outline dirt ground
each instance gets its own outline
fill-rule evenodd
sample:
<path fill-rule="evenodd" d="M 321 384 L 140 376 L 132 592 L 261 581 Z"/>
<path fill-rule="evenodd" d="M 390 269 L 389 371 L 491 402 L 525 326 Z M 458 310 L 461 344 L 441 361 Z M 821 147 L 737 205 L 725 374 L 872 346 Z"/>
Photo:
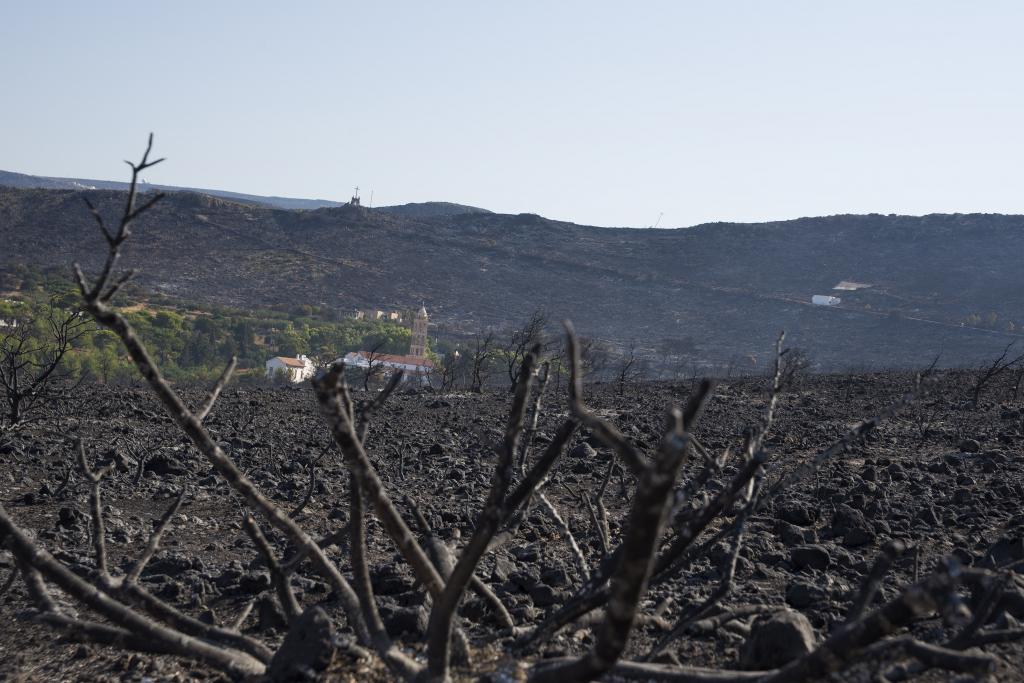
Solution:
<path fill-rule="evenodd" d="M 993 387 L 975 409 L 967 400 L 967 373 L 942 373 L 925 396 L 857 445 L 779 494 L 750 520 L 726 607 L 773 604 L 805 614 L 819 641 L 843 621 L 852 599 L 885 542 L 900 538 L 909 547 L 883 583 L 879 600 L 889 600 L 917 574 L 924 576 L 950 556 L 967 565 L 1003 564 L 1024 559 L 1024 426 L 1024 401 L 1013 399 L 1011 386 Z M 138 555 L 154 523 L 181 489 L 186 501 L 142 579 L 148 589 L 200 619 L 229 624 L 252 600 L 256 602 L 242 629 L 274 645 L 285 635 L 264 563 L 242 530 L 240 501 L 177 430 L 145 389 L 100 386 L 0 445 L 0 499 L 10 515 L 52 553 L 82 575 L 91 572 L 87 484 L 77 472 L 69 437 L 82 437 L 92 461 L 119 463 L 103 485 L 112 568 L 124 568 Z M 422 390 L 396 394 L 375 419 L 367 440 L 368 450 L 395 501 L 411 496 L 443 540 L 454 545 L 470 536 L 493 474 L 494 443 L 500 438 L 511 399 L 507 393 L 442 395 Z M 321 419 L 310 388 L 227 390 L 205 424 L 254 483 L 287 510 L 297 507 L 308 494 L 310 463 L 316 463 L 313 496 L 298 517 L 314 538 L 342 529 L 348 520 L 348 475 Z M 70 641 L 33 619 L 32 607 L 20 578 L 0 598 L 0 681 L 148 681 L 222 680 L 221 673 L 172 657 L 135 654 Z M 781 397 L 777 421 L 766 441 L 769 457 L 765 477 L 769 484 L 829 446 L 859 420 L 880 412 L 913 386 L 910 374 L 809 377 Z M 584 579 L 556 525 L 542 509 L 535 507 L 515 539 L 486 557 L 477 573 L 500 597 L 519 626 L 531 626 L 571 595 Z M 572 531 L 592 569 L 603 556 L 599 536 L 581 494 L 598 490 L 613 456 L 585 429 L 573 440 L 545 490 Z M 413 651 L 421 650 L 426 617 L 424 596 L 376 520 L 368 526 L 373 583 L 386 626 Z M 588 386 L 587 401 L 649 455 L 656 451 L 669 405 L 686 402 L 687 384 L 647 383 L 624 387 Z M 767 402 L 766 377 L 721 381 L 695 433 L 710 452 L 742 448 L 744 429 L 758 424 Z M 675 579 L 652 588 L 643 607 L 670 622 L 716 590 L 732 543 L 729 534 Z M 659 661 L 737 669 L 754 616 L 707 633 L 696 627 L 669 646 Z M 480 600 L 471 596 L 460 610 L 479 663 L 497 657 L 487 643 L 497 629 Z M 326 584 L 306 568 L 292 582 L 303 605 L 320 604 L 344 633 L 344 613 Z M 605 493 L 613 542 L 618 539 L 635 482 L 630 475 L 615 473 Z M 338 652 L 324 680 L 388 680 L 380 665 Z M 588 625 L 567 627 L 537 650 L 538 657 L 581 653 L 595 642 Z M 549 386 L 536 440 L 543 446 L 566 413 L 565 387 Z M 1024 680 L 1024 644 L 986 645 L 1000 660 L 995 680 Z M 915 622 L 910 632 L 930 642 L 944 643 L 958 628 L 936 616 Z M 641 657 L 664 632 L 655 619 L 637 627 L 626 656 Z M 878 664 L 860 664 L 835 680 L 877 681 Z M 1020 628 L 1012 608 L 993 615 L 990 628 Z M 11 554 L 0 550 L 0 586 L 14 569 Z M 931 671 L 914 680 L 954 680 L 950 673 Z M 684 468 L 682 483 L 693 478 L 701 466 L 696 460 Z M 329 551 L 347 572 L 346 547 Z M 283 538 L 270 536 L 282 556 L 289 554 Z M 719 519 L 702 540 L 732 521 Z M 194 406 L 202 400 L 199 391 L 185 393 Z"/>

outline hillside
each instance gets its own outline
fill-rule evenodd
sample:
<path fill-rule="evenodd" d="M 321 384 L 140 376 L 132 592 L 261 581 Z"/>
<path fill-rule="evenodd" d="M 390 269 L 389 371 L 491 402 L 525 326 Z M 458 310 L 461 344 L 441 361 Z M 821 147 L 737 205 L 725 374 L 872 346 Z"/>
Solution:
<path fill-rule="evenodd" d="M 343 206 L 342 202 L 327 200 L 255 195 L 228 191 L 166 185 L 147 184 L 146 188 L 151 191 L 200 193 L 244 204 L 252 204 L 276 208 L 299 210 L 312 210 L 321 208 Z M 106 190 L 128 191 L 128 182 L 39 176 L 0 170 L 0 187 L 8 187 L 28 189 Z M 484 209 L 447 202 L 424 202 L 380 207 L 374 210 L 412 217 L 426 217 L 447 216 L 462 213 L 490 213 Z"/>
<path fill-rule="evenodd" d="M 172 193 L 138 224 L 124 262 L 141 270 L 139 283 L 152 290 L 189 299 L 240 306 L 310 303 L 348 310 L 368 306 L 401 308 L 424 302 L 441 330 L 468 332 L 519 321 L 541 306 L 556 320 L 570 316 L 582 333 L 618 341 L 642 339 L 651 353 L 690 340 L 696 348 L 689 360 L 725 364 L 741 359 L 743 370 L 761 369 L 779 329 L 787 330 L 790 344 L 806 348 L 823 369 L 926 365 L 941 352 L 943 365 L 973 363 L 997 354 L 1024 322 L 1024 217 L 1000 215 L 838 216 L 759 224 L 713 224 L 674 230 L 605 229 L 548 220 L 532 214 L 390 212 L 347 206 L 295 211 L 239 203 L 195 193 Z M 78 191 L 0 188 L 0 269 L 23 264 L 62 268 L 77 260 L 94 267 L 101 255 L 101 240 Z M 123 196 L 115 191 L 88 191 L 92 200 L 113 217 Z M 844 302 L 833 310 L 809 305 L 812 294 L 837 294 Z M 872 285 L 853 292 L 832 291 L 842 279 Z"/>

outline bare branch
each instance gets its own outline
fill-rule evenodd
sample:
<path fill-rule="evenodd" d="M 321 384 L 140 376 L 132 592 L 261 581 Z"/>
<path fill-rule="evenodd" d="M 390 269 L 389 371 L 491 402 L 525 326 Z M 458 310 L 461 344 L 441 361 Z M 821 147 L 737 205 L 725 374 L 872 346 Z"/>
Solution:
<path fill-rule="evenodd" d="M 243 528 L 259 551 L 269 571 L 282 609 L 288 622 L 293 622 L 302 611 L 292 588 L 288 577 L 282 570 L 267 539 L 250 513 L 244 513 L 243 518 Z"/>
<path fill-rule="evenodd" d="M 884 578 L 893 562 L 900 557 L 905 550 L 905 546 L 900 540 L 893 540 L 884 545 L 882 554 L 877 557 L 857 596 L 852 603 L 846 618 L 846 624 L 862 618 L 864 612 L 876 596 Z"/>
<path fill-rule="evenodd" d="M 579 343 L 571 324 L 566 320 L 563 324 L 567 334 L 570 365 L 569 401 L 570 412 L 616 453 L 634 474 L 641 474 L 647 468 L 644 459 L 634 446 L 615 427 L 594 415 L 582 401 L 582 371 L 580 365 Z"/>
<path fill-rule="evenodd" d="M 444 680 L 448 674 L 451 636 L 455 610 L 480 560 L 507 514 L 506 495 L 511 482 L 533 374 L 533 368 L 541 348 L 536 344 L 524 357 L 503 439 L 498 451 L 498 458 L 490 491 L 472 537 L 462 552 L 440 596 L 436 599 L 430 615 L 428 634 L 428 672 L 433 679 Z"/>
<path fill-rule="evenodd" d="M 161 539 L 169 524 L 180 508 L 186 494 L 182 490 L 163 515 L 149 537 L 146 548 L 125 577 L 125 581 L 129 583 L 137 582 L 142 572 L 159 547 Z"/>
<path fill-rule="evenodd" d="M 107 565 L 107 556 L 105 538 L 105 527 L 102 514 L 102 501 L 100 487 L 100 483 L 113 466 L 109 465 L 94 473 L 88 465 L 83 443 L 81 439 L 76 439 L 75 444 L 79 465 L 86 479 L 91 483 L 90 500 L 90 505 L 92 521 L 92 537 L 96 561 L 96 568 L 103 580 L 108 580 L 110 576 Z"/>
<path fill-rule="evenodd" d="M 195 417 L 199 422 L 203 422 L 213 407 L 220 394 L 230 379 L 237 365 L 237 356 L 232 356 L 205 400 L 203 404 L 196 413 Z"/>

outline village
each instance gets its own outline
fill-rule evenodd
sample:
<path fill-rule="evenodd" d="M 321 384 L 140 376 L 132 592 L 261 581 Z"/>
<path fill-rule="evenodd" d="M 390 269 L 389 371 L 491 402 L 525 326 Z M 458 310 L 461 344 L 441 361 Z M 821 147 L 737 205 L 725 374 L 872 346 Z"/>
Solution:
<path fill-rule="evenodd" d="M 346 368 L 358 369 L 368 376 L 388 376 L 398 371 L 403 372 L 403 381 L 422 384 L 426 384 L 435 367 L 434 361 L 427 357 L 428 345 L 427 339 L 429 320 L 426 308 L 422 305 L 418 313 L 374 310 L 359 310 L 352 316 L 358 319 L 384 320 L 407 326 L 412 330 L 408 354 L 393 354 L 379 353 L 376 349 L 352 351 L 332 362 L 343 362 Z M 265 374 L 268 379 L 292 383 L 300 383 L 311 379 L 319 368 L 316 362 L 307 355 L 300 354 L 294 357 L 276 356 L 266 361 Z"/>

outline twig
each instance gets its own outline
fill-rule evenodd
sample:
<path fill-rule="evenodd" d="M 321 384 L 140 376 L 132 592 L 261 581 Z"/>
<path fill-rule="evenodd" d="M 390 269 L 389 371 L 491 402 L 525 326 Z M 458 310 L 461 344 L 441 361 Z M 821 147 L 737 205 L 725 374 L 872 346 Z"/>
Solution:
<path fill-rule="evenodd" d="M 860 591 L 852 603 L 844 623 L 850 623 L 860 619 L 866 609 L 872 602 L 881 586 L 883 580 L 893 562 L 901 556 L 905 550 L 905 546 L 900 540 L 892 540 L 883 547 L 882 554 L 877 557 L 868 575 L 865 579 Z"/>
<path fill-rule="evenodd" d="M 161 518 L 148 539 L 146 548 L 125 577 L 125 581 L 131 583 L 137 582 L 142 572 L 159 547 L 163 535 L 170 522 L 177 513 L 181 506 L 185 496 L 184 489 L 175 499 Z"/>
<path fill-rule="evenodd" d="M 540 349 L 536 344 L 525 356 L 515 389 L 514 396 L 504 436 L 498 450 L 498 458 L 489 493 L 472 536 L 462 552 L 440 596 L 436 598 L 430 615 L 427 642 L 428 676 L 436 680 L 445 680 L 448 675 L 453 618 L 459 602 L 478 564 L 507 513 L 506 495 L 512 479 L 516 454 L 523 428 L 524 416 L 533 374 L 533 367 Z"/>
<path fill-rule="evenodd" d="M 288 576 L 282 570 L 266 537 L 250 513 L 243 513 L 243 527 L 261 555 L 270 572 L 277 596 L 287 621 L 291 624 L 298 616 L 302 610 L 296 598 Z"/>
<path fill-rule="evenodd" d="M 90 498 L 90 505 L 92 521 L 92 535 L 95 555 L 96 568 L 102 579 L 109 580 L 105 539 L 105 527 L 102 514 L 102 502 L 100 486 L 101 480 L 112 470 L 113 464 L 107 466 L 94 473 L 90 468 L 87 461 L 83 443 L 81 439 L 75 439 L 75 446 L 79 464 L 84 476 L 91 483 Z"/>
<path fill-rule="evenodd" d="M 200 422 L 203 422 L 213 407 L 223 389 L 230 380 L 237 364 L 237 356 L 232 356 L 202 405 L 195 415 L 196 419 Z"/>

